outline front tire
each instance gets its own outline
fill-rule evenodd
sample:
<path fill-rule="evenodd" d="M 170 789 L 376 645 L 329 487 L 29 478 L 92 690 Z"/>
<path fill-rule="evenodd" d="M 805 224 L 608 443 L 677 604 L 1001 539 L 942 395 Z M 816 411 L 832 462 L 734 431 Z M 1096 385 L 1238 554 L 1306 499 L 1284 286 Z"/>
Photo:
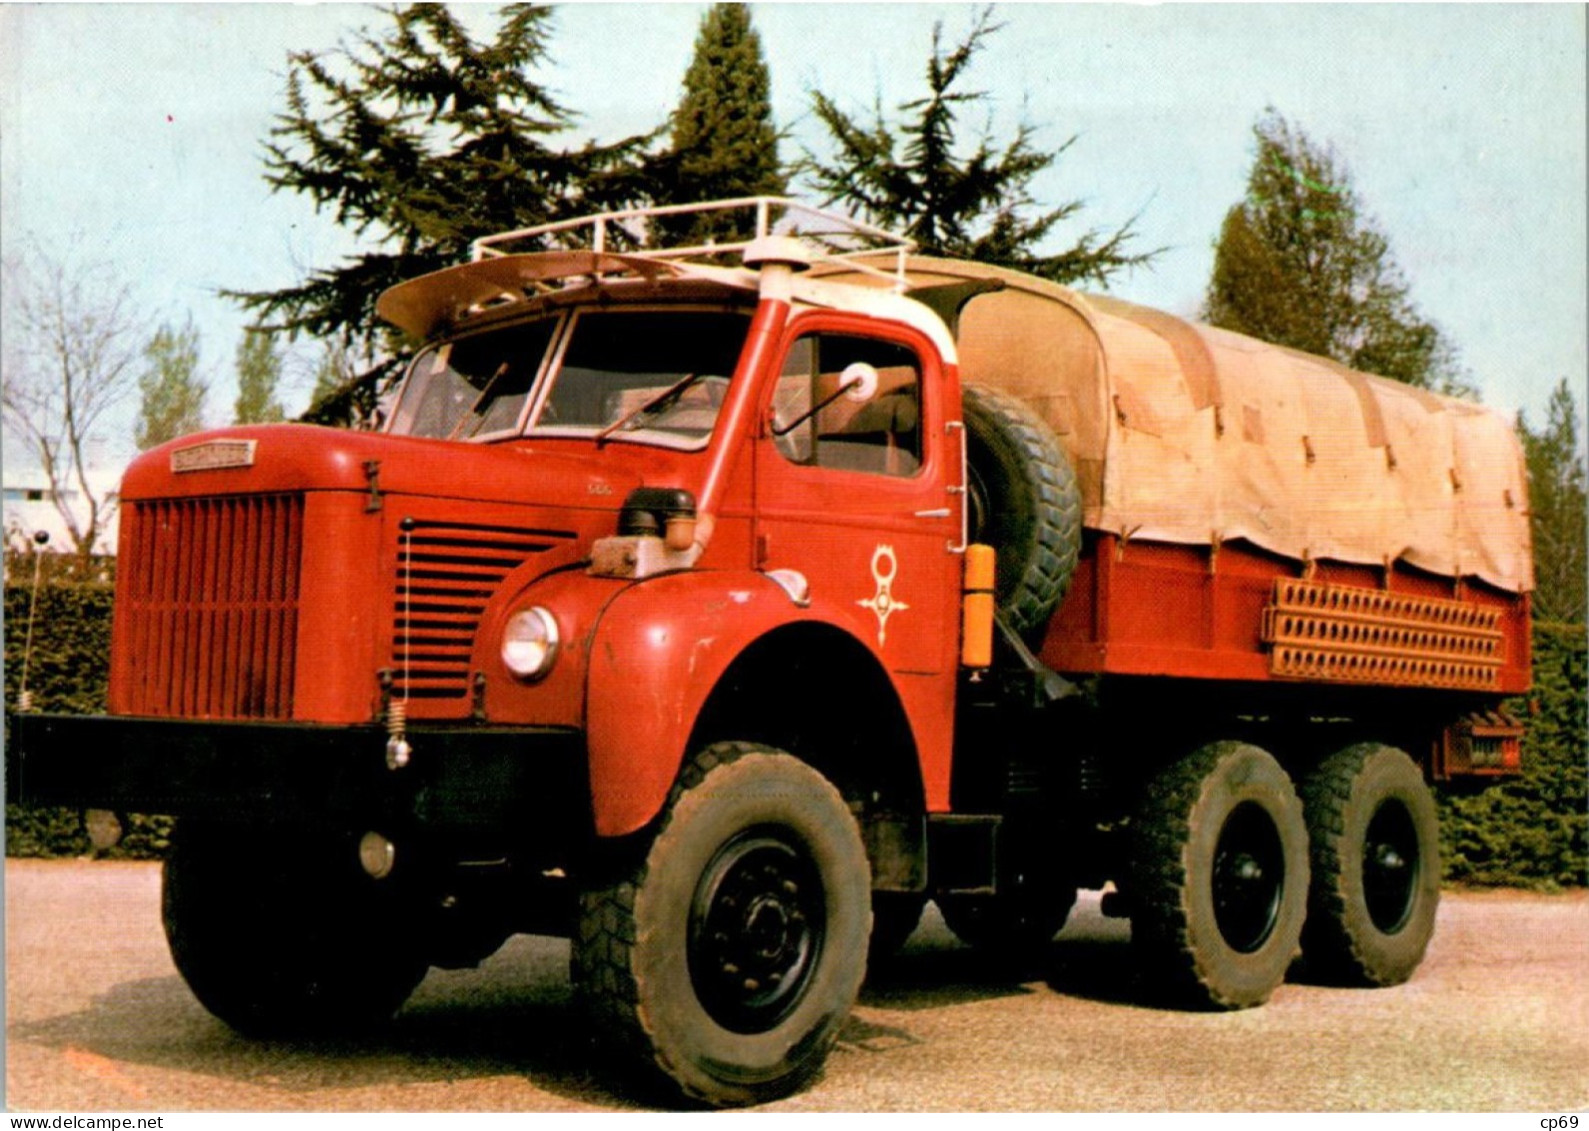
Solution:
<path fill-rule="evenodd" d="M 359 868 L 355 845 L 325 833 L 184 824 L 177 826 L 163 873 L 162 904 L 164 926 L 174 964 L 200 1003 L 219 1019 L 246 1036 L 274 1038 L 318 1037 L 364 1031 L 390 1019 L 423 978 L 428 965 L 413 944 L 414 927 L 399 890 L 389 881 L 374 881 Z"/>
<path fill-rule="evenodd" d="M 1218 742 L 1166 768 L 1153 780 L 1132 820 L 1130 878 L 1133 941 L 1150 977 L 1158 981 L 1171 999 L 1193 1007 L 1229 1009 L 1252 1007 L 1267 1000 L 1296 956 L 1307 906 L 1308 844 L 1302 806 L 1284 769 L 1264 750 L 1237 742 Z"/>
<path fill-rule="evenodd" d="M 1435 804 L 1416 764 L 1401 750 L 1371 742 L 1348 747 L 1324 760 L 1305 781 L 1302 792 L 1311 842 L 1312 878 L 1309 915 L 1303 938 L 1303 971 L 1311 978 L 1331 983 L 1384 987 L 1405 982 L 1420 964 L 1434 930 L 1440 883 L 1438 817 Z"/>
<path fill-rule="evenodd" d="M 717 1106 L 769 1102 L 799 1089 L 817 1074 L 860 990 L 870 927 L 870 872 L 857 823 L 837 790 L 812 767 L 780 751 L 744 743 L 721 743 L 706 748 L 685 768 L 643 862 L 626 875 L 583 891 L 573 954 L 574 982 L 604 1037 L 633 1062 L 661 1075 L 685 1096 Z"/>

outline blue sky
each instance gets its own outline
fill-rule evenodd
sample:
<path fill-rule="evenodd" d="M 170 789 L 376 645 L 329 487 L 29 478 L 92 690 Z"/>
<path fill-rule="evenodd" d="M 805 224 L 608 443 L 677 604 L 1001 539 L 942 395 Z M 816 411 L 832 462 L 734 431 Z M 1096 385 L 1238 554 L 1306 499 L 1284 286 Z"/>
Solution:
<path fill-rule="evenodd" d="M 1035 187 L 1045 200 L 1085 199 L 1080 227 L 1113 225 L 1140 211 L 1142 246 L 1168 249 L 1153 266 L 1117 280 L 1114 294 L 1189 316 L 1200 304 L 1220 219 L 1244 191 L 1254 119 L 1271 104 L 1344 159 L 1365 207 L 1387 233 L 1422 310 L 1446 330 L 1492 406 L 1540 419 L 1548 390 L 1565 375 L 1581 388 L 1586 367 L 1585 9 L 1568 5 L 1005 5 L 996 11 L 1003 25 L 970 74 L 970 85 L 991 93 L 994 131 L 1004 135 L 1024 116 L 1053 147 L 1077 133 L 1077 143 Z M 296 196 L 271 195 L 262 178 L 262 142 L 281 103 L 287 51 L 328 49 L 361 27 L 381 28 L 385 18 L 364 5 L 0 5 L 0 248 L 9 256 L 33 244 L 75 261 L 102 261 L 122 274 L 151 319 L 195 317 L 211 378 L 210 419 L 225 422 L 234 396 L 232 356 L 245 319 L 216 290 L 285 286 L 352 247 L 348 237 Z M 773 4 L 752 7 L 773 77 L 776 119 L 790 134 L 785 156 L 821 141 L 807 108 L 813 87 L 864 113 L 878 96 L 887 107 L 917 94 L 934 22 L 952 39 L 971 25 L 973 6 Z M 690 4 L 576 4 L 560 8 L 545 78 L 584 117 L 569 140 L 610 139 L 655 126 L 677 99 L 703 6 Z M 289 409 L 307 399 L 308 353 L 295 366 Z M 106 459 L 131 455 L 127 427 L 105 437 Z M 491 10 L 479 8 L 468 19 L 488 28 Z"/>

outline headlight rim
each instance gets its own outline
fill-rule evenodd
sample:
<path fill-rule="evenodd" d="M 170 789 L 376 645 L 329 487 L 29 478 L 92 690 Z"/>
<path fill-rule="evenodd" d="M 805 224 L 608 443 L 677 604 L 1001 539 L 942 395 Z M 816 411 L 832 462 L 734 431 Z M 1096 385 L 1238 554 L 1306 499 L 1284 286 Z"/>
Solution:
<path fill-rule="evenodd" d="M 504 668 L 515 678 L 526 683 L 533 683 L 544 679 L 554 667 L 561 648 L 561 634 L 556 616 L 542 605 L 530 605 L 516 610 L 506 619 L 499 644 L 499 655 Z M 527 618 L 539 625 L 542 633 L 542 655 L 539 663 L 533 666 L 525 666 L 512 660 L 510 648 L 525 638 L 515 636 L 515 626 L 524 622 Z"/>

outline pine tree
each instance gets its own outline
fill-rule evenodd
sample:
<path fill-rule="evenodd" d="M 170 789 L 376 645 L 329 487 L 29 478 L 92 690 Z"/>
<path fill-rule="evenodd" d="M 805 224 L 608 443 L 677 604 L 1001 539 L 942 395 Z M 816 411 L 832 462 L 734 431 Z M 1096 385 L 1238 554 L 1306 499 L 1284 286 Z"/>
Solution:
<path fill-rule="evenodd" d="M 864 221 L 901 232 L 916 240 L 924 253 L 969 259 L 1029 272 L 1062 283 L 1089 281 L 1102 284 L 1122 269 L 1147 263 L 1157 252 L 1132 252 L 1127 249 L 1136 236 L 1133 218 L 1109 234 L 1089 230 L 1068 249 L 1053 254 L 1038 251 L 1063 223 L 1076 217 L 1084 203 L 1078 200 L 1043 209 L 1030 192 L 1033 179 L 1053 166 L 1077 139 L 1073 135 L 1054 151 L 1037 148 L 1035 127 L 1024 123 L 1001 145 L 986 133 L 968 148 L 957 136 L 960 113 L 983 108 L 988 94 L 958 87 L 978 52 L 999 28 L 984 9 L 965 38 L 951 49 L 943 48 L 941 24 L 935 25 L 926 73 L 927 94 L 899 104 L 900 121 L 891 124 L 878 106 L 870 123 L 855 119 L 821 91 L 813 94 L 813 111 L 828 133 L 834 156 L 826 162 L 808 151 L 800 169 L 826 204 L 839 204 Z"/>
<path fill-rule="evenodd" d="M 238 382 L 238 396 L 234 405 L 234 420 L 239 424 L 282 422 L 286 414 L 276 397 L 281 373 L 281 356 L 269 334 L 251 328 L 245 331 L 236 355 L 236 367 Z"/>
<path fill-rule="evenodd" d="M 1249 175 L 1247 198 L 1229 210 L 1222 225 L 1203 317 L 1214 325 L 1335 360 L 1347 366 L 1420 386 L 1472 396 L 1472 390 L 1456 363 L 1454 351 L 1436 326 L 1421 316 L 1411 301 L 1409 287 L 1391 254 L 1389 240 L 1365 214 L 1343 163 L 1330 149 L 1318 146 L 1271 108 L 1253 127 L 1258 149 Z"/>
<path fill-rule="evenodd" d="M 366 368 L 358 387 L 343 402 L 357 418 L 372 419 L 381 386 L 396 374 L 394 335 L 379 324 L 373 309 L 379 293 L 399 281 L 460 262 L 478 236 L 563 219 L 642 198 L 652 175 L 643 154 L 650 137 L 564 149 L 553 143 L 576 119 L 534 76 L 548 59 L 550 10 L 526 5 L 504 7 L 491 41 L 477 43 L 455 16 L 439 4 L 419 4 L 386 10 L 392 26 L 326 56 L 302 51 L 290 55 L 285 112 L 279 115 L 266 150 L 267 180 L 275 189 L 301 193 L 364 241 L 366 249 L 337 266 L 316 269 L 302 283 L 276 291 L 232 292 L 267 330 L 327 339 Z"/>
<path fill-rule="evenodd" d="M 135 441 L 140 450 L 145 450 L 200 429 L 207 385 L 198 375 L 199 339 L 197 329 L 190 322 L 179 329 L 166 324 L 158 329 L 144 350 L 147 368 L 139 380 L 141 397 L 140 410 L 135 432 Z"/>
<path fill-rule="evenodd" d="M 783 195 L 788 187 L 778 154 L 779 135 L 773 122 L 770 98 L 771 83 L 759 36 L 752 26 L 749 8 L 740 3 L 717 3 L 703 16 L 691 61 L 684 78 L 682 100 L 672 115 L 670 145 L 658 162 L 658 203 L 676 204 L 759 195 Z M 748 223 L 734 216 L 686 217 L 658 224 L 662 234 L 671 241 L 697 243 L 746 239 L 753 234 Z"/>
<path fill-rule="evenodd" d="M 1528 470 L 1536 582 L 1533 604 L 1537 619 L 1583 625 L 1586 620 L 1586 574 L 1589 564 L 1586 554 L 1586 525 L 1589 521 L 1585 460 L 1578 424 L 1578 410 L 1565 377 L 1551 393 L 1544 426 L 1537 432 L 1530 428 L 1523 414 L 1519 414 L 1517 425 Z"/>

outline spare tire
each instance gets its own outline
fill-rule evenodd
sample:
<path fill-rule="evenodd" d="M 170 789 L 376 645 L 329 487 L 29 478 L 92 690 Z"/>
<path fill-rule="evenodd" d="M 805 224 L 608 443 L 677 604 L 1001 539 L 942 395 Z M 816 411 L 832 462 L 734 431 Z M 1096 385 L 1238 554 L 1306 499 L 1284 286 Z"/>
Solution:
<path fill-rule="evenodd" d="M 1037 414 L 1014 396 L 985 386 L 968 384 L 962 388 L 968 451 L 968 504 L 971 541 L 992 545 L 997 553 L 995 593 L 998 610 L 1009 626 L 1024 635 L 1040 630 L 1064 596 L 1074 571 L 1081 545 L 1081 496 L 1074 473 L 1060 440 Z"/>

